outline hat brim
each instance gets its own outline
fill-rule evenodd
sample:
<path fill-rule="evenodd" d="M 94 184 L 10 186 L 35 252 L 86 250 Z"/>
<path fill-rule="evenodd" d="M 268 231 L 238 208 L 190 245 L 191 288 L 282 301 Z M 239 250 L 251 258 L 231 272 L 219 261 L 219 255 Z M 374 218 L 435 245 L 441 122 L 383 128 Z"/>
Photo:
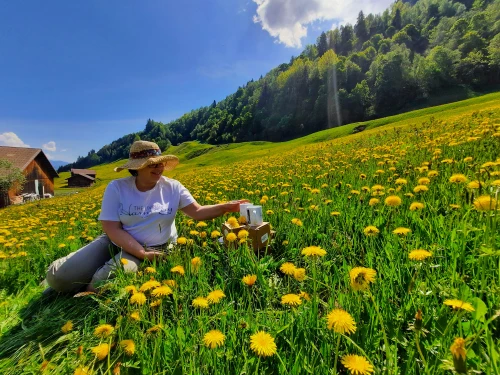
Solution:
<path fill-rule="evenodd" d="M 162 155 L 162 156 L 146 158 L 136 159 L 130 159 L 123 165 L 119 167 L 114 168 L 114 172 L 119 172 L 125 169 L 129 170 L 137 170 L 145 168 L 149 165 L 161 163 L 166 163 L 165 167 L 165 171 L 173 170 L 179 163 L 179 159 L 173 155 Z"/>

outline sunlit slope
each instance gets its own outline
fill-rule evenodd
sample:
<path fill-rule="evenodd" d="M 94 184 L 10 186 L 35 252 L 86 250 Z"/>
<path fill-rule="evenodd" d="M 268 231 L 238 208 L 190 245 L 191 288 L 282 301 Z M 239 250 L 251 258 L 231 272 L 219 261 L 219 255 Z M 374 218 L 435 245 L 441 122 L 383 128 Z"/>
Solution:
<path fill-rule="evenodd" d="M 427 121 L 432 117 L 437 120 L 444 119 L 451 122 L 454 118 L 464 114 L 491 108 L 500 108 L 500 93 L 494 93 L 462 101 L 409 112 L 397 115 L 364 122 L 355 123 L 318 132 L 291 141 L 276 143 L 260 141 L 219 145 L 215 146 L 193 142 L 187 142 L 177 146 L 170 147 L 164 154 L 173 154 L 179 157 L 181 163 L 174 171 L 166 174 L 172 177 L 181 175 L 185 172 L 199 169 L 207 166 L 222 165 L 258 158 L 262 158 L 294 150 L 320 142 L 343 138 L 347 141 L 360 137 L 365 137 L 375 132 L 401 127 L 409 126 Z M 114 168 L 123 164 L 125 160 L 120 160 L 115 162 L 92 167 L 96 172 L 100 183 L 128 175 L 128 171 L 114 172 Z M 69 177 L 69 172 L 63 172 L 55 182 L 56 188 L 61 188 L 67 185 L 65 179 Z M 358 128 L 365 128 L 357 133 Z"/>

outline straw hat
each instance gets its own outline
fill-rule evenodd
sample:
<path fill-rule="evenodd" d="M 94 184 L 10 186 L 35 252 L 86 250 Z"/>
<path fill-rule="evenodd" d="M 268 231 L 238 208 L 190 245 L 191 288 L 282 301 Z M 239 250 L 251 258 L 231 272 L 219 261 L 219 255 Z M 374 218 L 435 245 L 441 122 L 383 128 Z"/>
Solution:
<path fill-rule="evenodd" d="M 166 171 L 174 169 L 179 162 L 179 159 L 173 155 L 161 155 L 161 151 L 159 147 L 155 142 L 142 141 L 135 141 L 130 148 L 129 156 L 129 160 L 123 165 L 114 169 L 117 173 L 118 172 L 124 169 L 137 170 L 147 167 L 149 165 L 161 163 L 166 163 L 165 169 Z"/>

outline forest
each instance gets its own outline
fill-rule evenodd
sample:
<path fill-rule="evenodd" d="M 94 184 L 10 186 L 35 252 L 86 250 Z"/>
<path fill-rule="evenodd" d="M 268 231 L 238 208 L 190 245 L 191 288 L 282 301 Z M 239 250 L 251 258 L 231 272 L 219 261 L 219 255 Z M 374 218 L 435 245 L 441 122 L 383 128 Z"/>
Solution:
<path fill-rule="evenodd" d="M 59 172 L 77 168 L 86 168 L 128 157 L 129 148 L 134 140 L 142 139 L 155 141 L 164 152 L 170 146 L 193 140 L 211 144 L 219 144 L 259 140 L 284 141 L 336 126 L 395 114 L 417 106 L 430 105 L 430 99 L 465 90 L 495 90 L 500 83 L 500 0 L 422 0 L 418 1 L 397 1 L 381 14 L 364 14 L 361 10 L 354 25 L 348 24 L 321 33 L 315 44 L 307 45 L 301 53 L 275 68 L 257 80 L 251 80 L 223 100 L 192 111 L 167 124 L 148 119 L 144 131 L 123 136 L 97 151 L 91 150 L 87 156 L 80 156 L 76 162 L 59 168 Z"/>

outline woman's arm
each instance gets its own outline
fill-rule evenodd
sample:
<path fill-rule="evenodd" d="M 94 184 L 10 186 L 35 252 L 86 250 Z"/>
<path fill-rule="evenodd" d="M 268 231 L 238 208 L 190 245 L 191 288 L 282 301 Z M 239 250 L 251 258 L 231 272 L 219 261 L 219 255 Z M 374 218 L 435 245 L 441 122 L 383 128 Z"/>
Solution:
<path fill-rule="evenodd" d="M 127 232 L 123 230 L 121 222 L 113 221 L 108 221 L 102 220 L 101 222 L 104 231 L 108 236 L 113 243 L 120 247 L 128 253 L 141 260 L 146 259 L 152 260 L 156 257 L 160 257 L 164 254 L 162 252 L 154 251 L 145 251 L 144 247 L 138 242 Z"/>
<path fill-rule="evenodd" d="M 239 208 L 240 204 L 250 202 L 247 200 L 238 200 L 225 203 L 213 205 L 208 205 L 202 206 L 195 202 L 181 209 L 181 211 L 192 218 L 196 220 L 206 220 L 215 218 L 223 215 L 228 212 L 239 212 Z"/>

